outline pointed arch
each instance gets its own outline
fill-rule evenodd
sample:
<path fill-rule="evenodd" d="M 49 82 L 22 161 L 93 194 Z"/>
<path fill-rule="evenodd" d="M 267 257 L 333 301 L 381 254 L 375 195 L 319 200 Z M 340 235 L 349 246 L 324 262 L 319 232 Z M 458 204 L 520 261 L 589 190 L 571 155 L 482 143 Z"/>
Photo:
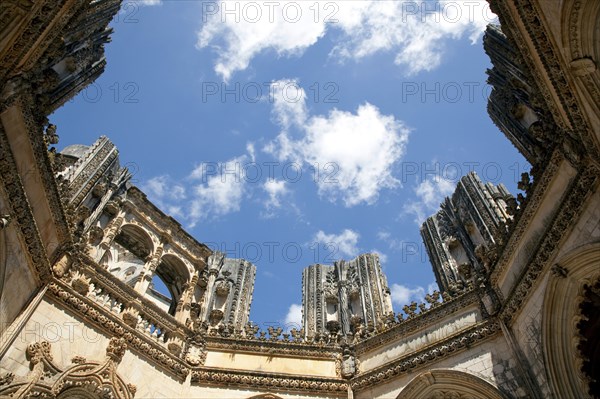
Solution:
<path fill-rule="evenodd" d="M 594 111 L 585 113 L 588 117 L 592 127 L 597 123 L 600 112 L 600 41 L 598 35 L 600 31 L 600 3 L 596 0 L 565 0 L 562 6 L 560 22 L 562 21 L 561 31 L 562 45 L 567 64 L 573 78 L 573 82 L 578 89 L 573 92 L 579 99 L 582 108 L 588 107 Z M 593 129 L 596 134 L 596 145 L 600 145 L 600 138 L 598 129 Z"/>
<path fill-rule="evenodd" d="M 445 398 L 453 398 L 455 393 L 459 393 L 461 398 L 476 399 L 484 398 L 489 399 L 506 399 L 506 396 L 495 387 L 488 382 L 476 376 L 463 372 L 453 370 L 441 369 L 435 369 L 418 374 L 400 393 L 396 399 L 429 399 L 434 397 Z"/>
<path fill-rule="evenodd" d="M 588 379 L 582 371 L 583 359 L 578 348 L 580 341 L 578 324 L 582 319 L 580 306 L 585 300 L 586 287 L 590 287 L 597 283 L 600 278 L 600 242 L 595 242 L 575 249 L 559 259 L 554 268 L 554 275 L 550 275 L 544 299 L 542 314 L 542 343 L 547 375 L 551 391 L 554 397 L 560 398 L 573 397 L 589 397 L 588 391 L 589 385 Z"/>
<path fill-rule="evenodd" d="M 176 310 L 177 305 L 185 288 L 185 284 L 189 282 L 191 278 L 189 270 L 185 263 L 178 257 L 172 254 L 164 254 L 154 274 L 157 277 L 164 283 L 168 290 L 170 295 L 170 303 L 168 313 L 174 315 Z"/>

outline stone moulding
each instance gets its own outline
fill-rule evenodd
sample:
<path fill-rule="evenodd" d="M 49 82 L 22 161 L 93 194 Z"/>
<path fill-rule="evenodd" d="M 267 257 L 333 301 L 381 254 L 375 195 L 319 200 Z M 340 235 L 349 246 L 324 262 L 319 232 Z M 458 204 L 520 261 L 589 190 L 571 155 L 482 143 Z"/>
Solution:
<path fill-rule="evenodd" d="M 105 269 L 94 263 L 87 255 L 81 259 L 87 263 L 87 267 L 83 269 L 84 274 L 94 283 L 99 284 L 104 290 L 113 294 L 118 297 L 123 305 L 127 305 L 137 302 L 143 307 L 144 313 L 154 320 L 158 321 L 162 325 L 169 328 L 171 331 L 182 330 L 187 330 L 187 327 L 170 316 L 149 300 L 140 295 L 132 288 L 121 281 Z"/>
<path fill-rule="evenodd" d="M 565 159 L 563 155 L 560 151 L 556 150 L 552 155 L 540 178 L 534 180 L 533 186 L 531 190 L 531 194 L 527 196 L 527 203 L 523 212 L 515 222 L 516 225 L 502 250 L 498 260 L 494 267 L 490 277 L 490 280 L 493 285 L 497 285 L 500 278 L 508 268 L 510 259 L 515 252 L 519 242 L 521 242 L 527 228 L 540 207 L 541 203 L 547 192 L 550 184 L 554 179 L 559 170 L 559 166 Z"/>
<path fill-rule="evenodd" d="M 252 354 L 259 354 L 282 355 L 288 357 L 309 357 L 312 359 L 328 360 L 335 359 L 340 352 L 340 347 L 322 346 L 305 343 L 297 343 L 290 341 L 273 341 L 256 339 L 250 340 L 246 339 L 211 337 L 206 337 L 207 348 L 221 351 Z"/>
<path fill-rule="evenodd" d="M 520 18 L 527 31 L 528 38 L 535 49 L 535 53 L 539 54 L 538 59 L 544 70 L 539 70 L 528 55 L 532 53 L 523 35 L 516 29 L 507 29 L 503 31 L 523 56 L 522 58 L 530 71 L 538 71 L 541 73 L 533 73 L 532 76 L 545 106 L 555 116 L 554 121 L 559 128 L 565 132 L 575 128 L 575 134 L 580 137 L 587 152 L 596 160 L 600 159 L 600 155 L 591 130 L 571 89 L 566 77 L 569 67 L 565 71 L 561 66 L 556 52 L 549 38 L 550 37 L 538 10 L 538 6 L 531 0 L 515 0 L 511 1 L 497 0 L 490 0 L 492 11 L 498 15 L 502 26 L 506 27 L 519 26 L 514 19 L 509 9 L 513 3 Z M 551 82 L 550 88 L 545 82 L 545 77 Z M 565 115 L 567 124 L 559 115 Z M 559 111 L 559 105 L 563 112 Z"/>
<path fill-rule="evenodd" d="M 149 201 L 144 193 L 134 186 L 128 192 L 128 200 L 124 205 L 130 213 L 138 218 L 146 224 L 153 230 L 157 232 L 168 232 L 173 235 L 170 244 L 174 246 L 190 260 L 201 259 L 210 256 L 212 252 L 206 245 L 199 242 L 183 229 L 180 223 L 166 214 Z"/>
<path fill-rule="evenodd" d="M 485 340 L 495 336 L 501 332 L 501 328 L 498 320 L 488 320 L 477 325 L 472 328 L 449 337 L 417 352 L 409 354 L 377 368 L 363 373 L 351 380 L 350 384 L 353 390 L 359 391 L 385 382 L 407 372 L 411 372 L 435 361 L 437 361 L 449 354 L 454 354 L 475 344 L 480 344 Z"/>
<path fill-rule="evenodd" d="M 58 301 L 61 305 L 65 305 L 81 317 L 91 321 L 102 330 L 111 335 L 125 338 L 129 348 L 137 352 L 170 373 L 180 380 L 184 380 L 189 373 L 189 369 L 183 360 L 171 354 L 168 350 L 144 335 L 139 331 L 126 325 L 123 321 L 105 308 L 97 304 L 91 300 L 75 292 L 70 286 L 59 280 L 53 280 L 48 287 L 48 292 L 51 296 L 53 300 Z"/>
<path fill-rule="evenodd" d="M 401 392 L 398 398 L 405 399 L 476 399 L 480 398 L 493 399 L 508 399 L 508 397 L 491 384 L 480 378 L 460 371 L 439 369 L 432 370 L 423 372 L 413 379 Z"/>
<path fill-rule="evenodd" d="M 536 71 L 537 69 L 532 59 L 528 56 L 529 50 L 526 40 L 521 34 L 518 29 L 508 29 L 503 31 L 506 35 L 510 43 L 514 44 L 516 49 L 521 55 L 525 54 L 525 56 L 521 56 L 529 71 Z M 491 0 L 490 4 L 492 11 L 499 16 L 501 26 L 505 27 L 518 26 L 510 11 L 511 3 L 514 3 L 516 7 L 517 0 L 510 1 L 500 0 Z M 560 115 L 549 88 L 544 84 L 542 74 L 532 74 L 533 82 L 538 90 L 538 100 L 543 98 L 543 103 L 548 110 L 554 115 Z M 566 130 L 567 126 L 562 119 L 554 120 L 561 129 Z M 544 31 L 539 26 L 539 20 L 536 15 L 537 22 L 535 25 L 537 30 Z"/>
<path fill-rule="evenodd" d="M 51 345 L 46 341 L 32 343 L 28 346 L 26 351 L 30 361 L 31 371 L 28 375 L 20 378 L 10 377 L 5 386 L 0 385 L 0 397 L 5 398 L 10 397 L 18 399 L 34 397 L 41 398 L 72 397 L 81 397 L 76 394 L 86 393 L 83 397 L 95 396 L 101 394 L 103 398 L 122 399 L 133 399 L 137 389 L 135 385 L 127 384 L 118 374 L 116 370 L 127 348 L 124 338 L 112 338 L 109 341 L 104 362 L 89 362 L 81 356 L 72 357 L 72 365 L 64 370 L 55 364 L 51 351 Z"/>
<path fill-rule="evenodd" d="M 543 271 L 550 268 L 551 260 L 557 252 L 561 240 L 570 230 L 573 226 L 573 221 L 577 221 L 583 210 L 583 205 L 588 197 L 594 192 L 600 180 L 600 169 L 597 164 L 590 162 L 582 164 L 576 177 L 569 187 L 566 195 L 557 213 L 553 219 L 550 227 L 537 247 L 533 259 L 528 265 L 515 287 L 511 292 L 501 312 L 501 317 L 507 324 L 519 314 L 522 308 L 522 304 L 529 295 L 537 280 Z"/>
<path fill-rule="evenodd" d="M 331 397 L 346 397 L 348 389 L 347 383 L 340 379 L 324 378 L 288 375 L 284 374 L 250 372 L 252 371 L 213 370 L 206 368 L 201 368 L 192 371 L 191 379 L 192 385 L 227 386 L 232 386 L 250 388 L 256 388 L 274 390 L 281 390 L 287 393 L 296 392 L 320 394 L 326 393 Z"/>
<path fill-rule="evenodd" d="M 38 279 L 42 281 L 48 281 L 52 275 L 50 263 L 43 245 L 42 240 L 23 186 L 19 176 L 12 172 L 17 168 L 2 124 L 0 122 L 0 175 L 2 176 L 1 183 L 4 187 L 11 207 L 11 212 L 23 238 L 23 242 L 27 244 L 27 251 L 24 251 L 30 259 L 29 263 L 34 266 Z"/>
<path fill-rule="evenodd" d="M 475 291 L 471 291 L 454 298 L 447 302 L 443 302 L 424 313 L 411 318 L 393 327 L 356 344 L 355 349 L 357 355 L 363 354 L 409 334 L 422 328 L 429 326 L 442 319 L 470 305 L 478 304 L 479 299 Z"/>
<path fill-rule="evenodd" d="M 546 72 L 562 108 L 572 127 L 580 138 L 586 149 L 595 159 L 598 159 L 598 151 L 586 118 L 584 118 L 577 100 L 574 95 L 563 69 L 560 64 L 559 60 L 562 59 L 557 54 L 549 38 L 550 36 L 539 11 L 538 12 L 539 5 L 534 4 L 531 0 L 518 0 L 514 2 L 527 30 L 528 35 L 540 56 L 539 58 Z"/>
<path fill-rule="evenodd" d="M 41 176 L 46 195 L 57 233 L 59 242 L 54 244 L 59 245 L 71 239 L 71 235 L 69 229 L 66 215 L 64 210 L 53 170 L 48 155 L 48 149 L 46 144 L 39 138 L 42 134 L 42 128 L 36 119 L 33 112 L 34 108 L 33 101 L 26 97 L 22 97 L 18 103 L 23 114 L 29 137 L 37 164 L 37 168 Z"/>

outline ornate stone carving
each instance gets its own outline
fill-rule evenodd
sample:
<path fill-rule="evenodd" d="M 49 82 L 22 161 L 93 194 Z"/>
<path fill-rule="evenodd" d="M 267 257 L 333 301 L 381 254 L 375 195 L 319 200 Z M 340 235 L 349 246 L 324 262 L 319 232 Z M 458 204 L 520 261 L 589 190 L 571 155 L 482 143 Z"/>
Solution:
<path fill-rule="evenodd" d="M 123 338 L 111 338 L 108 346 L 106 352 L 108 357 L 113 361 L 117 363 L 121 361 L 127 347 L 126 340 Z"/>
<path fill-rule="evenodd" d="M 192 383 L 205 385 L 230 386 L 266 389 L 284 389 L 291 392 L 309 392 L 322 395 L 325 393 L 331 393 L 336 395 L 342 392 L 347 392 L 347 387 L 346 383 L 336 379 L 319 378 L 306 376 L 304 377 L 299 377 L 291 375 L 272 375 L 266 376 L 251 372 L 237 371 L 223 372 L 201 369 L 192 372 Z"/>
<path fill-rule="evenodd" d="M 131 384 L 127 384 L 116 374 L 116 365 L 120 362 L 126 346 L 122 338 L 112 338 L 107 349 L 107 357 L 103 363 L 89 362 L 83 357 L 75 356 L 72 361 L 73 365 L 63 371 L 53 361 L 50 344 L 45 341 L 30 344 L 27 349 L 27 354 L 33 369 L 26 378 L 19 380 L 12 378 L 5 379 L 6 384 L 0 384 L 0 394 L 18 398 L 33 397 L 55 397 L 73 387 L 84 387 L 91 393 L 103 393 L 109 397 L 117 399 L 133 399 L 136 388 Z"/>
<path fill-rule="evenodd" d="M 52 269 L 56 276 L 61 277 L 65 275 L 71 266 L 72 263 L 71 258 L 68 254 L 64 254 L 54 265 Z"/>
<path fill-rule="evenodd" d="M 11 219 L 10 215 L 0 215 L 0 229 L 3 229 L 7 227 L 10 223 Z"/>
<path fill-rule="evenodd" d="M 229 293 L 230 289 L 230 285 L 225 281 L 220 281 L 216 283 L 215 287 L 215 291 L 217 295 L 226 297 Z"/>
<path fill-rule="evenodd" d="M 374 254 L 363 254 L 350 261 L 338 261 L 331 266 L 317 264 L 307 267 L 303 273 L 303 315 L 304 330 L 307 339 L 323 334 L 338 334 L 342 337 L 349 335 L 354 338 L 358 324 L 362 320 L 366 325 L 365 329 L 381 329 L 386 327 L 386 315 L 392 311 L 389 287 L 380 267 L 378 255 Z"/>
<path fill-rule="evenodd" d="M 563 278 L 567 277 L 568 273 L 568 270 L 558 264 L 554 264 L 551 269 L 552 273 L 555 277 Z"/>
<path fill-rule="evenodd" d="M 346 346 L 342 349 L 342 353 L 339 355 L 338 360 L 336 364 L 339 369 L 338 373 L 342 378 L 349 379 L 353 377 L 357 374 L 358 365 L 357 364 L 358 361 L 352 352 L 350 348 Z"/>
<path fill-rule="evenodd" d="M 210 312 L 209 319 L 209 320 L 212 326 L 214 326 L 218 324 L 223 318 L 224 315 L 222 311 L 218 309 L 214 309 Z"/>
<path fill-rule="evenodd" d="M 84 296 L 88 294 L 90 287 L 91 279 L 82 274 L 78 271 L 74 273 L 71 281 L 71 285 L 76 292 Z"/>
<path fill-rule="evenodd" d="M 475 342 L 489 338 L 500 332 L 500 325 L 496 322 L 485 322 L 481 324 L 461 333 L 460 335 L 452 337 L 442 341 L 438 341 L 435 345 L 417 353 L 411 353 L 406 356 L 364 373 L 351 380 L 351 385 L 353 389 L 363 389 L 370 386 L 375 386 L 391 379 L 403 373 L 409 372 L 415 368 L 420 367 L 439 358 L 447 355 L 448 353 L 455 352 L 475 343 Z"/>

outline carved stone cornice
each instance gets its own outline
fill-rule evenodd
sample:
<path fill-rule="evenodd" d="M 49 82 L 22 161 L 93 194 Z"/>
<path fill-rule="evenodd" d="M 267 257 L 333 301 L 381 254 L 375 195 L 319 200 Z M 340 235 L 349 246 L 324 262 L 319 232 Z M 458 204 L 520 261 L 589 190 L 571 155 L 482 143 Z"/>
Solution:
<path fill-rule="evenodd" d="M 524 235 L 529 225 L 536 214 L 542 202 L 545 197 L 551 182 L 553 181 L 560 168 L 560 164 L 565 160 L 564 156 L 559 150 L 555 150 L 545 168 L 540 178 L 534 180 L 533 185 L 527 197 L 527 202 L 523 210 L 513 220 L 509 238 L 504 245 L 499 251 L 500 256 L 494 266 L 490 276 L 490 280 L 493 285 L 497 285 L 499 279 L 505 272 L 509 266 L 510 259 L 517 249 L 518 244 L 522 241 Z"/>
<path fill-rule="evenodd" d="M 80 270 L 90 279 L 92 283 L 100 285 L 104 291 L 109 292 L 117 298 L 125 305 L 135 304 L 137 306 L 152 319 L 157 321 L 160 325 L 164 326 L 173 331 L 180 330 L 186 330 L 192 333 L 185 325 L 181 323 L 131 287 L 120 280 L 105 269 L 96 265 L 87 255 L 82 255 L 82 260 L 87 264 L 87 268 Z"/>
<path fill-rule="evenodd" d="M 566 77 L 568 70 L 563 70 L 560 63 L 560 58 L 549 38 L 548 31 L 542 23 L 543 19 L 538 9 L 539 5 L 531 0 L 489 0 L 493 12 L 498 15 L 504 32 L 509 40 L 521 54 L 521 58 L 531 72 L 536 88 L 536 92 L 551 115 L 554 115 L 554 121 L 561 131 L 571 134 L 581 139 L 583 146 L 590 156 L 596 160 L 600 159 L 600 155 L 587 120 L 583 115 Z M 541 62 L 543 70 L 537 67 L 529 53 L 533 50 L 528 44 L 523 32 L 518 31 L 520 26 L 524 26 L 529 40 L 538 55 L 537 59 Z M 517 23 L 511 11 L 513 4 L 521 23 Z M 550 87 L 546 84 L 545 77 L 550 81 Z M 558 115 L 565 115 L 566 121 Z M 558 111 L 560 106 L 564 112 Z M 558 105 L 554 99 L 558 99 Z"/>
<path fill-rule="evenodd" d="M 126 349 L 125 339 L 112 337 L 109 341 L 106 357 L 103 362 L 89 362 L 81 356 L 76 356 L 71 359 L 72 365 L 64 370 L 55 364 L 51 352 L 51 345 L 47 341 L 37 342 L 28 345 L 27 350 L 32 370 L 28 375 L 19 378 L 9 377 L 8 384 L 0 384 L 0 398 L 28 398 L 32 397 L 45 398 L 67 397 L 78 397 L 78 393 L 85 392 L 89 394 L 102 394 L 103 398 L 122 399 L 133 399 L 137 388 L 131 384 L 127 384 L 118 374 L 116 369 Z"/>
<path fill-rule="evenodd" d="M 501 332 L 499 321 L 490 319 L 459 333 L 437 342 L 419 351 L 410 353 L 393 361 L 369 371 L 362 373 L 350 381 L 352 389 L 358 391 L 371 387 L 376 386 L 391 380 L 403 374 L 411 372 L 424 366 L 438 361 L 447 356 L 453 355 L 468 348 L 473 345 L 477 345 Z"/>
<path fill-rule="evenodd" d="M 0 182 L 3 186 L 7 196 L 8 202 L 11 208 L 9 213 L 14 217 L 14 225 L 18 226 L 23 238 L 23 242 L 27 244 L 27 251 L 24 251 L 25 255 L 30 259 L 29 263 L 34 266 L 37 273 L 37 278 L 42 281 L 48 281 L 52 275 L 50 262 L 45 249 L 23 185 L 19 177 L 15 172 L 17 168 L 5 131 L 0 122 L 0 176 L 2 176 Z"/>
<path fill-rule="evenodd" d="M 522 308 L 522 303 L 528 298 L 540 275 L 552 267 L 552 260 L 558 251 L 560 242 L 571 230 L 583 211 L 583 206 L 588 198 L 595 192 L 600 181 L 600 167 L 592 161 L 582 163 L 577 175 L 569 187 L 562 203 L 558 206 L 559 210 L 552 220 L 551 225 L 537 246 L 533 257 L 520 277 L 518 282 L 508 296 L 501 311 L 501 317 L 508 324 L 519 314 Z"/>
<path fill-rule="evenodd" d="M 212 251 L 205 245 L 199 242 L 183 229 L 180 223 L 173 218 L 167 215 L 148 200 L 147 196 L 138 188 L 134 186 L 127 191 L 127 201 L 123 204 L 129 214 L 133 215 L 154 231 L 158 235 L 164 234 L 169 231 L 170 235 L 169 244 L 185 255 L 192 263 L 200 261 L 204 264 L 204 259 L 211 255 Z"/>
<path fill-rule="evenodd" d="M 0 59 L 0 64 L 3 77 L 10 73 L 18 73 L 17 67 L 19 62 L 23 62 L 26 53 L 32 50 L 34 43 L 39 40 L 48 24 L 54 19 L 61 9 L 64 1 L 56 1 L 54 7 L 48 5 L 52 1 L 41 1 L 33 2 L 30 7 L 26 10 L 25 20 L 22 24 L 23 28 L 18 37 L 10 43 L 5 50 L 5 52 Z M 36 24 L 31 23 L 36 20 Z"/>
<path fill-rule="evenodd" d="M 550 39 L 549 28 L 539 21 L 545 22 L 539 9 L 540 5 L 531 0 L 515 0 L 518 12 L 526 29 L 530 39 L 534 45 L 558 98 L 573 129 L 582 142 L 583 146 L 590 155 L 597 160 L 600 160 L 599 151 L 596 145 L 587 119 L 583 115 L 580 107 L 567 78 L 568 66 L 566 66 L 566 70 L 561 65 L 561 57 Z"/>
<path fill-rule="evenodd" d="M 193 384 L 205 386 L 233 387 L 283 391 L 287 393 L 297 392 L 306 394 L 309 393 L 322 395 L 326 394 L 329 397 L 347 397 L 348 385 L 344 380 L 331 378 L 323 378 L 307 376 L 296 376 L 283 374 L 232 370 L 217 370 L 206 368 L 200 368 L 192 371 L 191 380 Z"/>
<path fill-rule="evenodd" d="M 319 345 L 302 342 L 261 340 L 257 339 L 213 337 L 206 337 L 207 348 L 222 351 L 229 351 L 237 353 L 264 354 L 269 354 L 285 356 L 328 360 L 335 359 L 341 351 L 339 346 L 331 347 L 333 346 Z"/>
<path fill-rule="evenodd" d="M 47 146 L 43 139 L 43 132 L 40 115 L 36 115 L 35 106 L 31 100 L 24 97 L 20 97 L 18 104 L 23 116 L 37 165 L 38 172 L 40 173 L 47 201 L 51 210 L 54 225 L 58 235 L 59 243 L 56 245 L 62 245 L 71 239 L 68 223 L 59 191 L 55 178 L 55 173 L 49 159 Z"/>
<path fill-rule="evenodd" d="M 89 322 L 95 325 L 110 335 L 124 338 L 128 348 L 140 354 L 180 380 L 184 380 L 189 373 L 189 369 L 183 360 L 170 353 L 167 349 L 151 339 L 138 330 L 129 326 L 121 319 L 104 307 L 77 293 L 70 286 L 59 280 L 54 279 L 48 286 L 48 292 L 53 300 L 58 302 Z"/>
<path fill-rule="evenodd" d="M 474 291 L 470 291 L 462 295 L 455 297 L 432 308 L 424 313 L 420 313 L 415 316 L 404 321 L 380 333 L 361 341 L 354 346 L 357 356 L 392 342 L 420 329 L 433 325 L 437 322 L 469 306 L 478 304 L 479 299 L 477 295 Z"/>

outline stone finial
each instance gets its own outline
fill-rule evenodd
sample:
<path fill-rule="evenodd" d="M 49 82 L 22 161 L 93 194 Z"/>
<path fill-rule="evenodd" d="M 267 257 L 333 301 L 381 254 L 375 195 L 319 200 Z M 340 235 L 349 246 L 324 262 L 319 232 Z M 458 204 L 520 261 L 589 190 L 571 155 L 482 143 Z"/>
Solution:
<path fill-rule="evenodd" d="M 78 271 L 75 272 L 71 281 L 71 285 L 76 292 L 84 296 L 88 294 L 91 282 L 91 279 L 87 277 Z"/>
<path fill-rule="evenodd" d="M 14 379 L 14 374 L 9 372 L 2 375 L 0 375 L 0 386 L 7 385 L 11 384 Z"/>
<path fill-rule="evenodd" d="M 113 362 L 119 363 L 124 355 L 127 348 L 126 342 L 124 338 L 118 338 L 114 337 L 110 339 L 109 344 L 106 350 L 107 355 Z"/>
<path fill-rule="evenodd" d="M 46 341 L 41 342 L 36 342 L 28 345 L 26 352 L 30 359 L 31 364 L 35 365 L 41 361 L 44 357 L 50 361 L 54 360 L 51 353 L 51 347 L 50 343 Z"/>

